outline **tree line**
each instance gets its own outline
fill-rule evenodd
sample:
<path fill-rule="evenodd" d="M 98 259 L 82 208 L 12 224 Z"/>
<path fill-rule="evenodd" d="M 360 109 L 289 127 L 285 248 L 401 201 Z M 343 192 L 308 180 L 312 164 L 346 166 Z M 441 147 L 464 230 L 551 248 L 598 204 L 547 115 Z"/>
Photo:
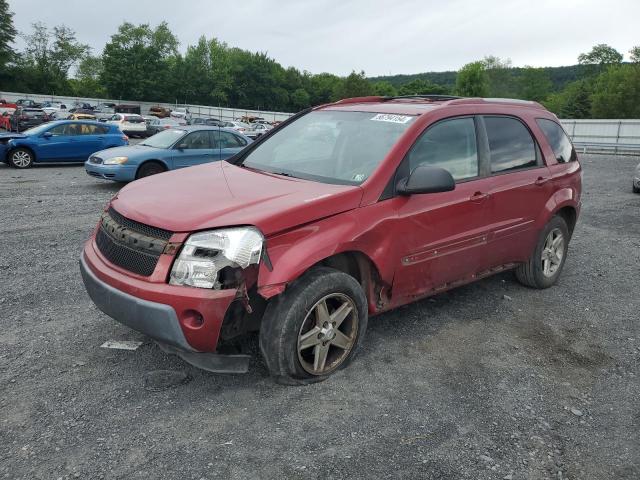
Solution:
<path fill-rule="evenodd" d="M 387 96 L 432 94 L 516 98 L 538 101 L 563 118 L 640 118 L 640 47 L 632 47 L 628 63 L 613 47 L 601 44 L 578 57 L 578 66 L 550 68 L 513 67 L 510 60 L 492 56 L 465 65 L 457 72 L 437 72 L 413 75 L 367 78 L 364 72 L 353 72 L 345 77 L 327 73 L 314 74 L 291 67 L 285 68 L 265 53 L 249 51 L 229 46 L 215 38 L 201 37 L 195 45 L 190 45 L 180 53 L 178 39 L 165 22 L 158 25 L 123 23 L 98 54 L 77 39 L 74 31 L 65 25 L 50 27 L 34 22 L 30 32 L 17 32 L 6 0 L 0 0 L 0 89 L 33 93 L 157 102 L 199 104 L 229 107 L 293 112 L 312 106 L 348 97 L 375 95 Z M 18 35 L 23 37 L 25 47 L 16 52 L 13 46 Z"/>

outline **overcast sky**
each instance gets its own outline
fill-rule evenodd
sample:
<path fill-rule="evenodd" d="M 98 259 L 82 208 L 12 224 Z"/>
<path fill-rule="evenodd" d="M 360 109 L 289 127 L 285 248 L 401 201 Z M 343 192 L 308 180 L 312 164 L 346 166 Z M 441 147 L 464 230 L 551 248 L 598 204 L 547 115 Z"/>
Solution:
<path fill-rule="evenodd" d="M 165 19 L 179 39 L 183 50 L 204 34 L 248 50 L 265 52 L 282 64 L 315 73 L 328 72 L 344 75 L 353 70 L 364 70 L 368 76 L 431 71 L 456 70 L 462 65 L 489 55 L 510 58 L 515 66 L 554 66 L 574 64 L 579 53 L 587 51 L 596 43 L 608 43 L 627 56 L 629 48 L 640 43 L 640 0 L 484 0 L 480 1 L 464 0 L 216 0 L 9 0 L 17 30 L 28 32 L 32 22 L 41 21 L 51 26 L 63 23 L 75 30 L 79 39 L 99 53 L 122 21 L 157 24 Z"/>

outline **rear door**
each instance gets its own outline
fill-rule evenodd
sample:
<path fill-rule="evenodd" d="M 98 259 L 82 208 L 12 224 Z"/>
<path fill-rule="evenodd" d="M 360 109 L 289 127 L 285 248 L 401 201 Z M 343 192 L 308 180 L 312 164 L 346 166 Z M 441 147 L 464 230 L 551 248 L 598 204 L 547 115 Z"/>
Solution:
<path fill-rule="evenodd" d="M 216 140 L 215 146 L 218 150 L 218 159 L 223 160 L 229 158 L 241 151 L 247 144 L 247 141 L 241 137 L 230 132 L 220 130 L 218 131 L 212 131 Z"/>
<path fill-rule="evenodd" d="M 404 178 L 420 164 L 443 168 L 449 171 L 457 182 L 454 191 L 429 194 L 421 194 L 395 198 L 399 218 L 397 231 L 393 232 L 402 256 L 398 260 L 393 286 L 395 294 L 410 299 L 470 280 L 486 267 L 486 242 L 487 236 L 486 213 L 490 179 L 482 178 L 481 159 L 485 154 L 478 141 L 476 121 L 472 115 L 442 120 L 428 127 L 412 147 L 399 170 L 399 178 Z"/>
<path fill-rule="evenodd" d="M 79 124 L 80 136 L 77 142 L 76 149 L 76 157 L 85 160 L 92 154 L 102 149 L 104 144 L 105 137 L 103 132 L 105 127 L 88 124 Z"/>
<path fill-rule="evenodd" d="M 549 171 L 544 163 L 540 149 L 525 122 L 513 116 L 485 115 L 480 118 L 484 126 L 489 152 L 489 167 L 492 183 L 489 193 L 489 253 L 490 267 L 526 261 L 533 250 L 538 234 L 536 222 L 551 194 L 553 189 Z"/>
<path fill-rule="evenodd" d="M 217 160 L 219 154 L 218 150 L 213 148 L 212 139 L 209 130 L 198 130 L 190 133 L 180 140 L 173 150 L 172 157 L 174 168 L 182 168 L 209 162 Z"/>

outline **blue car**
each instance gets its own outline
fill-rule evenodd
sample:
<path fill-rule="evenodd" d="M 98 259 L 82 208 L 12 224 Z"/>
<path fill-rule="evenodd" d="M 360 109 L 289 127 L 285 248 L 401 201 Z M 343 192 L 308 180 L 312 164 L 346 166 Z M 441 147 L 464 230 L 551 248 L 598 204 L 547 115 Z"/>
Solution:
<path fill-rule="evenodd" d="M 169 128 L 148 138 L 138 145 L 106 150 L 92 154 L 84 165 L 88 174 L 98 178 L 122 182 L 127 182 L 166 171 L 226 159 L 238 153 L 249 144 L 252 140 L 233 130 L 212 126 L 186 126 Z"/>
<path fill-rule="evenodd" d="M 34 163 L 49 162 L 85 162 L 91 154 L 108 148 L 128 145 L 128 139 L 116 126 L 93 121 L 75 121 L 63 120 L 43 124 L 20 133 L 8 133 L 0 134 L 0 160 L 16 168 L 30 168 Z"/>

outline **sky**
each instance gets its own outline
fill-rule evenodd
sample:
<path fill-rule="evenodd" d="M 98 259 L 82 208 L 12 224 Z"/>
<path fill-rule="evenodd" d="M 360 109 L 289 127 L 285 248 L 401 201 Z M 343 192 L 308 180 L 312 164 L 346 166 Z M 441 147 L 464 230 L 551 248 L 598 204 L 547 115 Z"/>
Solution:
<path fill-rule="evenodd" d="M 328 72 L 340 75 L 362 70 L 369 76 L 455 70 L 467 63 L 491 55 L 511 59 L 514 66 L 556 66 L 577 64 L 577 56 L 599 43 L 608 43 L 626 56 L 632 46 L 640 44 L 638 21 L 640 14 L 640 0 L 510 0 L 438 0 L 181 0 L 9 0 L 16 27 L 20 32 L 29 32 L 31 23 L 40 21 L 50 26 L 64 24 L 76 31 L 78 39 L 99 53 L 122 22 L 157 24 L 166 20 L 179 39 L 183 51 L 201 36 L 215 37 L 231 46 L 266 53 L 286 67 L 291 66 L 314 73 Z"/>

